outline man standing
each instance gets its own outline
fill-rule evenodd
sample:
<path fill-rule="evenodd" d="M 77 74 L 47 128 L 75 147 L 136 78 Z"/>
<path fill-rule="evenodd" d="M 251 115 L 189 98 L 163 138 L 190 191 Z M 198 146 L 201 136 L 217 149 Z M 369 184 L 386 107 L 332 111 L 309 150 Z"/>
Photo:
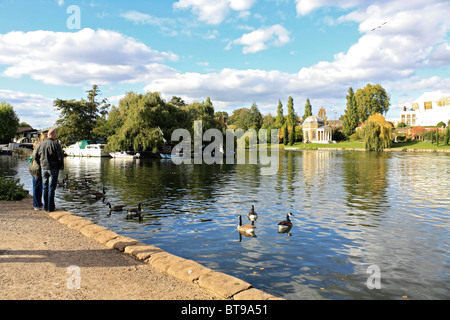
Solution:
<path fill-rule="evenodd" d="M 53 212 L 55 209 L 55 205 L 54 198 L 58 180 L 59 170 L 64 170 L 64 155 L 60 144 L 56 140 L 57 132 L 52 128 L 48 133 L 48 138 L 37 147 L 35 160 L 40 164 L 42 172 L 43 190 L 44 210 L 48 212 Z"/>

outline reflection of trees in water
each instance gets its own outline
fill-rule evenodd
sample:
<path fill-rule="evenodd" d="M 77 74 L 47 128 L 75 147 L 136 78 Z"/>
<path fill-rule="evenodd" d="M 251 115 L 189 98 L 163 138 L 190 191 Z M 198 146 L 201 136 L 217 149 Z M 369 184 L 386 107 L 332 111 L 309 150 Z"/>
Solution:
<path fill-rule="evenodd" d="M 346 202 L 346 206 L 350 209 L 348 215 L 355 215 L 361 218 L 366 217 L 366 212 L 376 216 L 385 211 L 385 207 L 389 207 L 389 203 L 387 191 L 388 185 L 387 176 L 388 162 L 387 160 L 391 158 L 391 154 L 387 153 L 361 152 L 346 152 L 342 154 L 343 160 L 343 186 L 347 193 L 345 198 Z"/>
<path fill-rule="evenodd" d="M 331 174 L 339 174 L 331 170 L 333 164 L 335 160 L 336 153 L 329 151 L 303 151 L 303 167 L 302 165 L 303 172 L 304 194 L 306 198 L 313 198 L 319 201 L 322 200 L 331 200 L 329 199 L 323 199 L 324 195 L 326 194 L 327 182 Z"/>
<path fill-rule="evenodd" d="M 8 178 L 16 177 L 18 173 L 17 169 L 18 165 L 18 161 L 11 156 L 7 156 L 3 155 L 5 156 L 0 156 L 0 174 L 5 177 Z M 31 179 L 31 174 L 30 176 L 30 181 Z"/>
<path fill-rule="evenodd" d="M 206 203 L 210 203 L 214 202 L 215 192 L 219 185 L 224 182 L 232 171 L 234 166 L 230 165 L 176 165 L 170 160 L 141 159 L 138 165 L 132 162 L 126 163 L 114 162 L 114 160 L 105 161 L 102 173 L 102 179 L 109 185 L 113 185 L 116 190 L 117 197 L 128 202 L 144 202 L 148 207 L 151 206 L 151 210 L 158 209 L 170 208 L 176 211 L 181 210 L 183 206 L 180 200 L 185 199 L 195 202 L 201 206 L 197 210 L 205 209 Z"/>

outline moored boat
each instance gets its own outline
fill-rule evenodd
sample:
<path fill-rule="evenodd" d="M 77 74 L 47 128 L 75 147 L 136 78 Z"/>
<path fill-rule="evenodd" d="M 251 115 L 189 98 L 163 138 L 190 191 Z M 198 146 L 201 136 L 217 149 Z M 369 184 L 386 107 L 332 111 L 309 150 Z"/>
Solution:
<path fill-rule="evenodd" d="M 138 153 L 134 154 L 130 154 L 126 152 L 122 151 L 123 152 L 111 152 L 110 155 L 113 158 L 130 159 L 136 159 L 140 158 L 140 154 Z"/>
<path fill-rule="evenodd" d="M 94 141 L 90 140 L 82 140 L 64 149 L 64 151 L 67 156 L 82 157 L 110 157 L 110 154 L 104 150 L 105 144 L 99 144 Z"/>

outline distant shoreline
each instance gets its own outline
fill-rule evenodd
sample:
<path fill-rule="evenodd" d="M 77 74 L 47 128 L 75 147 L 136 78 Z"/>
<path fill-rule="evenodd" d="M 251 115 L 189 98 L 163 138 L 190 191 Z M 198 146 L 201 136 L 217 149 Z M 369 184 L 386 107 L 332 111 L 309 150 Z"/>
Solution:
<path fill-rule="evenodd" d="M 292 151 L 360 151 L 358 152 L 365 151 L 369 151 L 363 148 L 343 148 L 345 147 L 337 148 L 331 148 L 327 147 L 319 148 L 313 148 L 291 147 L 284 147 L 279 150 Z M 441 153 L 450 153 L 450 149 L 422 149 L 402 148 L 404 149 L 398 148 L 388 148 L 379 152 L 393 152 L 416 153 L 434 153 L 432 152 Z"/>

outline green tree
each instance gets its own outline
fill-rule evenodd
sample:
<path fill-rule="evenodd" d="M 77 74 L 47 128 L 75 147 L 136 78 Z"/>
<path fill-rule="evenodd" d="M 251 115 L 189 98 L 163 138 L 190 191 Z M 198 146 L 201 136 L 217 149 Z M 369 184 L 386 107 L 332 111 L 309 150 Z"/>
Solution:
<path fill-rule="evenodd" d="M 439 132 L 439 128 L 436 128 L 435 136 L 436 142 L 436 146 L 439 146 L 439 137 L 440 139 Z"/>
<path fill-rule="evenodd" d="M 288 140 L 289 132 L 287 124 L 285 124 L 283 128 L 283 143 L 284 145 L 288 145 Z"/>
<path fill-rule="evenodd" d="M 87 101 L 83 99 L 79 101 L 73 100 L 66 100 L 58 99 L 54 101 L 54 106 L 60 113 L 60 118 L 56 121 L 56 125 L 58 128 L 58 139 L 64 144 L 69 144 L 80 140 L 91 139 L 95 138 L 93 134 L 93 129 L 97 126 L 97 122 L 102 116 L 106 116 L 108 106 L 106 98 L 99 102 L 96 99 L 100 92 L 99 87 L 95 84 L 92 89 L 88 91 Z"/>
<path fill-rule="evenodd" d="M 386 148 L 390 148 L 392 141 L 392 128 L 390 124 L 386 121 L 383 115 L 376 113 L 368 118 L 365 124 L 364 129 L 364 138 L 365 146 L 366 150 L 381 151 Z"/>
<path fill-rule="evenodd" d="M 303 118 L 303 123 L 308 117 L 312 116 L 312 106 L 311 106 L 309 98 L 307 98 L 305 106 L 305 110 Z"/>
<path fill-rule="evenodd" d="M 275 125 L 279 128 L 281 128 L 284 124 L 285 120 L 284 122 L 283 107 L 281 100 L 279 100 L 277 108 L 277 114 L 276 121 Z"/>
<path fill-rule="evenodd" d="M 261 128 L 262 122 L 262 115 L 257 106 L 256 103 L 253 103 L 250 109 L 250 128 L 257 130 L 258 130 Z"/>
<path fill-rule="evenodd" d="M 450 128 L 448 125 L 445 131 L 444 138 L 444 144 L 448 146 L 450 142 Z"/>
<path fill-rule="evenodd" d="M 275 118 L 270 114 L 272 113 L 268 113 L 267 115 L 262 118 L 262 124 L 263 126 L 261 128 L 265 129 L 266 129 L 270 126 L 275 126 L 276 124 L 276 118 Z M 266 126 L 263 128 L 264 125 Z"/>
<path fill-rule="evenodd" d="M 16 135 L 19 124 L 19 119 L 14 110 L 13 106 L 8 103 L 4 102 L 0 102 L 0 143 L 7 143 L 11 142 L 12 138 Z"/>
<path fill-rule="evenodd" d="M 254 102 L 250 109 L 246 108 L 241 108 L 233 111 L 232 115 L 229 119 L 231 124 L 238 128 L 242 129 L 245 131 L 252 128 L 253 129 L 259 130 L 262 124 L 262 116 L 256 104 Z"/>
<path fill-rule="evenodd" d="M 287 125 L 291 127 L 291 126 L 295 126 L 297 123 L 296 115 L 295 114 L 293 98 L 290 96 L 288 99 L 287 107 L 288 109 Z"/>
<path fill-rule="evenodd" d="M 116 132 L 123 124 L 124 119 L 121 116 L 119 110 L 116 106 L 112 106 L 108 114 L 101 117 L 97 122 L 96 126 L 93 130 L 94 135 L 100 139 L 108 142 L 109 137 L 113 136 Z"/>
<path fill-rule="evenodd" d="M 229 114 L 225 111 L 218 111 L 216 112 L 215 112 L 214 116 L 217 120 L 222 121 L 225 123 L 228 123 Z"/>
<path fill-rule="evenodd" d="M 182 98 L 181 97 L 173 96 L 172 97 L 169 103 L 170 103 L 176 106 L 181 107 L 186 105 L 186 104 Z"/>
<path fill-rule="evenodd" d="M 436 126 L 439 128 L 444 127 L 445 129 L 446 125 L 443 121 L 440 121 Z"/>
<path fill-rule="evenodd" d="M 364 89 L 358 89 L 355 94 L 358 110 L 360 121 L 364 122 L 372 115 L 378 113 L 382 114 L 386 114 L 389 109 L 390 103 L 390 97 L 382 86 L 378 84 L 375 85 L 367 84 Z"/>
<path fill-rule="evenodd" d="M 351 86 L 348 91 L 348 95 L 346 96 L 347 102 L 347 107 L 345 111 L 343 122 L 343 133 L 348 137 L 350 137 L 358 126 L 359 122 L 359 118 L 357 105 L 356 100 L 353 89 Z"/>
<path fill-rule="evenodd" d="M 295 142 L 295 125 L 293 125 L 289 133 L 289 145 L 292 146 Z"/>
<path fill-rule="evenodd" d="M 120 100 L 119 105 L 119 114 L 118 116 L 123 123 L 121 127 L 117 129 L 115 134 L 108 139 L 108 150 L 130 150 L 141 151 L 151 148 L 155 149 L 158 145 L 163 144 L 163 138 L 158 128 L 159 126 L 163 132 L 166 139 L 170 137 L 173 130 L 184 127 L 188 124 L 186 112 L 175 106 L 170 103 L 166 103 L 161 97 L 159 93 L 148 92 L 145 94 L 140 94 L 132 92 L 128 92 L 125 97 Z"/>

